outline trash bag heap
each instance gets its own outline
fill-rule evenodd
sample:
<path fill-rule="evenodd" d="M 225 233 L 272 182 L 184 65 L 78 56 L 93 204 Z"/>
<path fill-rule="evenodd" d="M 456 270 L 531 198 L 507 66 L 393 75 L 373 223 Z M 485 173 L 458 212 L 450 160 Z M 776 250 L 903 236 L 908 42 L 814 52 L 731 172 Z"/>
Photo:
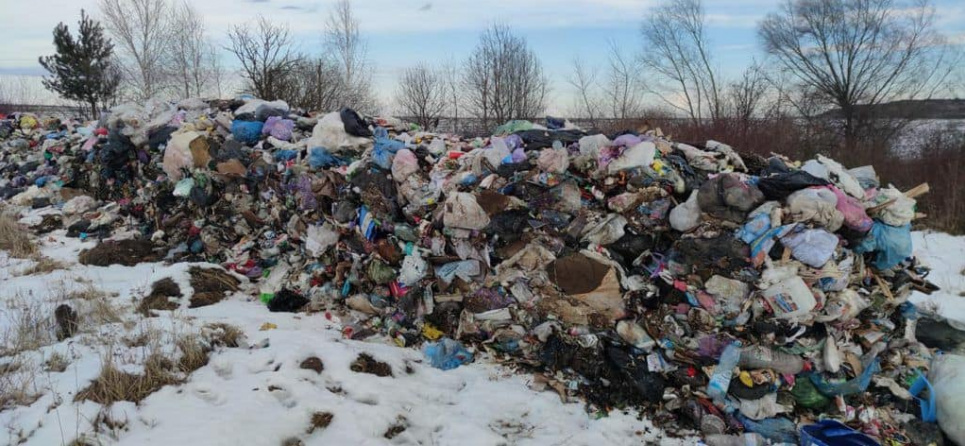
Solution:
<path fill-rule="evenodd" d="M 252 279 L 267 311 L 318 312 L 340 315 L 344 337 L 422 348 L 428 364 L 446 370 L 484 359 L 533 374 L 532 388 L 557 392 L 563 401 L 581 401 L 592 414 L 635 408 L 671 433 L 701 435 L 708 444 L 834 443 L 824 438 L 836 429 L 868 443 L 914 444 L 934 428 L 911 384 L 923 378 L 936 351 L 916 341 L 914 328 L 921 311 L 906 301 L 912 292 L 937 290 L 912 254 L 911 223 L 917 217 L 914 198 L 927 191 L 927 185 L 903 192 L 880 181 L 871 165 L 850 169 L 823 155 L 804 162 L 745 154 L 719 141 L 683 142 L 650 128 L 610 135 L 588 133 L 561 119 L 547 118 L 547 125 L 512 120 L 487 139 L 430 133 L 396 118 L 363 116 L 350 109 L 319 115 L 291 109 L 285 102 L 248 99 L 119 105 L 97 123 L 14 114 L 1 121 L 0 199 L 12 207 L 49 209 L 37 231 L 66 230 L 67 236 L 101 240 L 135 240 L 148 247 L 144 255 L 170 262 L 208 260 Z"/>

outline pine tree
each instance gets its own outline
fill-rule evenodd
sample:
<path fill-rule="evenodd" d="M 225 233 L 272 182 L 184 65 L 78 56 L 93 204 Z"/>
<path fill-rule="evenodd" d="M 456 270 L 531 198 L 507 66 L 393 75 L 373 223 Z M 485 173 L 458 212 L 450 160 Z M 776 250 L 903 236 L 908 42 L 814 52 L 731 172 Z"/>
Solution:
<path fill-rule="evenodd" d="M 82 102 L 90 108 L 91 116 L 96 119 L 98 115 L 98 104 L 104 105 L 115 93 L 120 80 L 120 74 L 113 62 L 113 44 L 104 34 L 100 24 L 87 16 L 82 9 L 79 24 L 79 34 L 76 40 L 70 33 L 68 27 L 62 22 L 55 27 L 53 34 L 56 51 L 55 55 L 40 57 L 39 62 L 51 75 L 44 78 L 43 83 L 47 89 L 57 93 L 63 98 Z"/>

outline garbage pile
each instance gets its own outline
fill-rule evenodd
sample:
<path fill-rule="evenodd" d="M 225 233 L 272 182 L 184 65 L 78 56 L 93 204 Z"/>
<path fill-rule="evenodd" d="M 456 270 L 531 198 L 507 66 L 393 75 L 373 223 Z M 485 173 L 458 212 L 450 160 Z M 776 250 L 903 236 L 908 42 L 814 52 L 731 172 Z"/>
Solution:
<path fill-rule="evenodd" d="M 483 358 L 533 373 L 533 388 L 557 392 L 564 401 L 583 400 L 588 411 L 601 415 L 613 409 L 637 408 L 670 433 L 701 435 L 708 444 L 833 443 L 846 437 L 857 444 L 922 444 L 941 439 L 926 374 L 935 351 L 914 338 L 919 311 L 906 301 L 913 290 L 936 290 L 912 255 L 911 222 L 916 218 L 915 197 L 927 191 L 927 185 L 903 192 L 880 181 L 871 165 L 848 169 L 827 156 L 805 161 L 744 154 L 719 141 L 686 142 L 647 128 L 610 135 L 588 133 L 560 119 L 548 118 L 546 126 L 512 120 L 487 139 L 434 134 L 395 118 L 362 116 L 350 109 L 316 115 L 290 109 L 286 103 L 250 100 L 125 104 L 93 123 L 12 115 L 1 122 L 0 197 L 13 206 L 60 209 L 45 216 L 38 230 L 65 229 L 70 237 L 105 239 L 99 259 L 130 256 L 169 261 L 211 261 L 254 280 L 268 311 L 331 311 L 343 315 L 345 338 L 381 340 L 424 349 L 427 363 L 446 370 Z"/>

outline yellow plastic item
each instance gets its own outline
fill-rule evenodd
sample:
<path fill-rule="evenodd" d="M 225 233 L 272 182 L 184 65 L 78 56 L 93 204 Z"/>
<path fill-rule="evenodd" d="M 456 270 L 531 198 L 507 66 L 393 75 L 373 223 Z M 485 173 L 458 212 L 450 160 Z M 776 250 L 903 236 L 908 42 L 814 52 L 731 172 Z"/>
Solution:
<path fill-rule="evenodd" d="M 260 327 L 259 330 L 261 331 L 265 331 L 275 329 L 277 328 L 277 325 L 273 323 L 268 322 L 264 322 Z"/>
<path fill-rule="evenodd" d="M 423 336 L 428 339 L 433 341 L 437 340 L 443 336 L 443 332 L 439 330 L 430 324 L 424 324 L 422 331 Z"/>
<path fill-rule="evenodd" d="M 741 371 L 739 375 L 739 379 L 745 386 L 750 387 L 754 387 L 754 383 L 750 374 L 746 371 Z"/>

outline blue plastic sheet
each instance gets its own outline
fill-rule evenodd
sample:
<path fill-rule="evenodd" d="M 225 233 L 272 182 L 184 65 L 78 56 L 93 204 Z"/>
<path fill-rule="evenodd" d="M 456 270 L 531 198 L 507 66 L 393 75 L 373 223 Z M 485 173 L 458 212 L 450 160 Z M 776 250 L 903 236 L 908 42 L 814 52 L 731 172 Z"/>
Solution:
<path fill-rule="evenodd" d="M 333 155 L 324 147 L 315 147 L 309 150 L 308 162 L 311 167 L 317 169 L 327 168 L 337 166 L 346 165 L 347 162 Z"/>
<path fill-rule="evenodd" d="M 772 418 L 756 421 L 748 418 L 742 415 L 738 415 L 738 419 L 744 426 L 746 431 L 757 433 L 765 438 L 774 442 L 797 444 L 798 438 L 797 429 L 795 423 L 790 420 L 783 418 Z"/>
<path fill-rule="evenodd" d="M 875 252 L 875 258 L 872 264 L 876 269 L 883 270 L 893 268 L 912 255 L 913 249 L 911 234 L 911 225 L 907 224 L 903 226 L 891 226 L 875 220 L 870 232 L 864 240 L 854 248 L 854 252 L 860 254 Z"/>

